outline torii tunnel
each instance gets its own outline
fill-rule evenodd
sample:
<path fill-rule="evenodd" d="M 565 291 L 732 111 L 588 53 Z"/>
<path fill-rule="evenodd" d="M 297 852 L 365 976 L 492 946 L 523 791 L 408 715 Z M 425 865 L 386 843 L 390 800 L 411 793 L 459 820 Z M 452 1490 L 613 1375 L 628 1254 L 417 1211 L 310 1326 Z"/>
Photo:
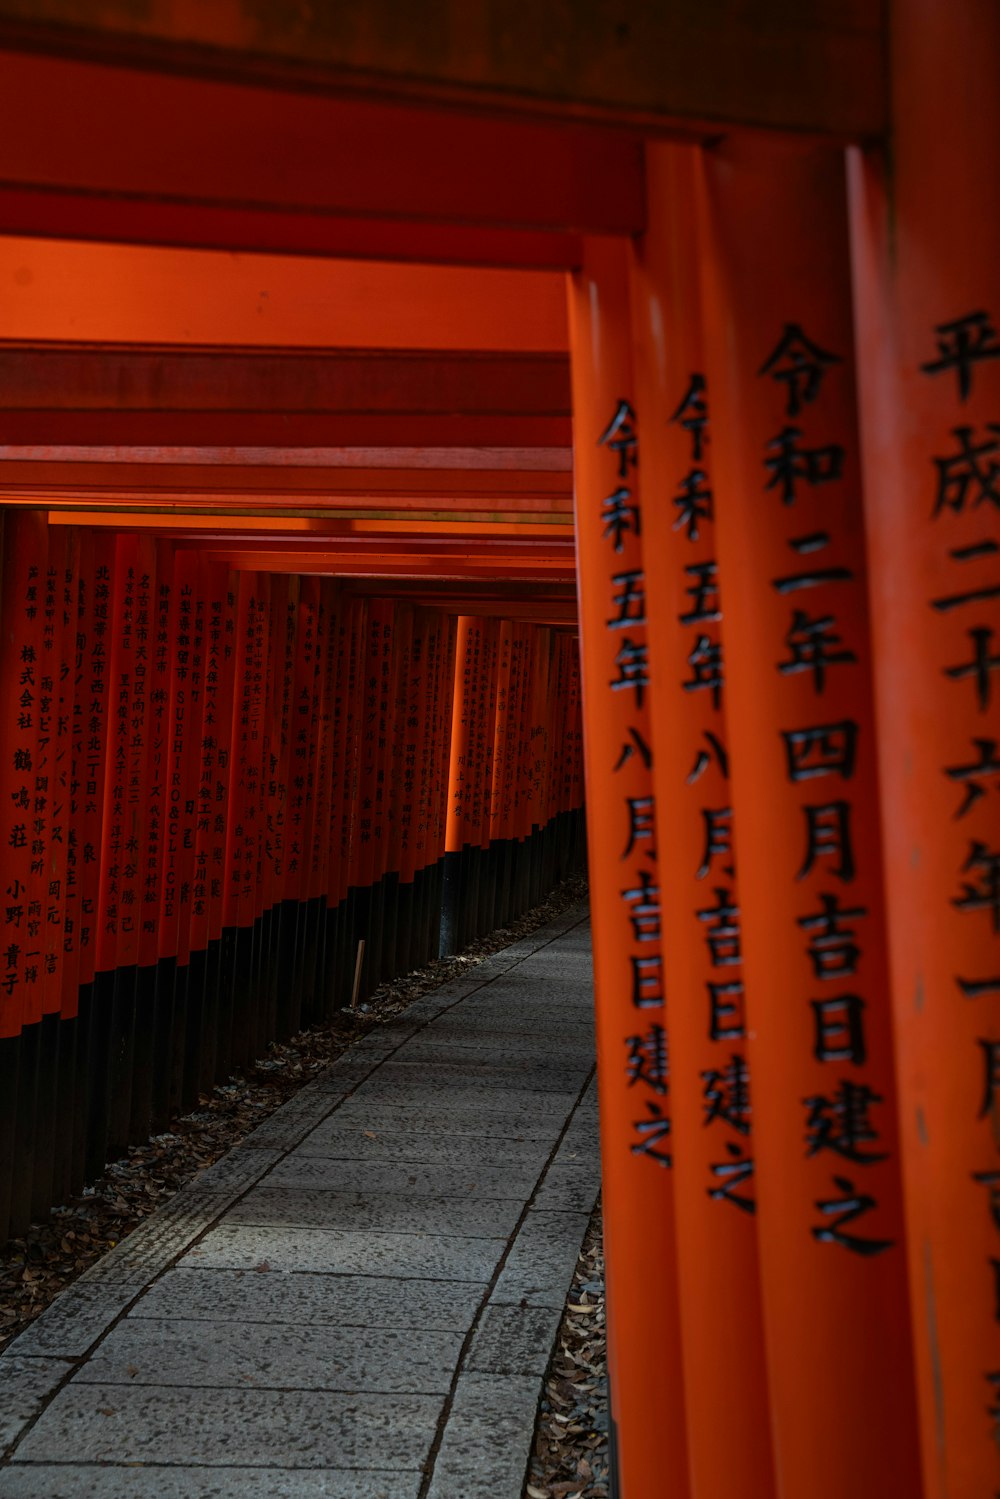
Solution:
<path fill-rule="evenodd" d="M 1 686 L 0 1236 L 51 1206 L 262 1044 L 525 909 L 582 859 L 584 786 L 595 961 L 612 1412 L 620 1499 L 995 1499 L 1000 1481 L 1000 16 L 995 0 L 637 0 L 633 6 L 487 0 L 409 10 L 396 0 L 171 2 L 0 0 L 0 486 L 4 505 Z"/>

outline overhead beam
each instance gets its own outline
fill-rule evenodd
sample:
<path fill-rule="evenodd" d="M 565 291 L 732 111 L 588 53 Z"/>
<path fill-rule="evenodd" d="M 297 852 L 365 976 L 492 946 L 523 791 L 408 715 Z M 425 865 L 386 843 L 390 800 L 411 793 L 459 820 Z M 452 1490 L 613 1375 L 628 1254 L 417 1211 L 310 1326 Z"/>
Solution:
<path fill-rule="evenodd" d="M 643 225 L 642 147 L 634 134 L 570 122 L 559 131 L 528 121 L 471 118 L 458 124 L 453 114 L 354 98 L 339 98 L 99 65 L 75 59 L 0 52 L 0 179 L 6 192 L 1 219 L 8 232 L 310 254 L 566 267 L 579 259 L 581 233 L 630 233 Z"/>
<path fill-rule="evenodd" d="M 306 90 L 349 91 L 519 115 L 600 120 L 686 130 L 740 126 L 773 128 L 855 139 L 881 134 L 886 127 L 884 7 L 869 0 L 665 0 L 636 0 L 626 9 L 595 0 L 578 0 L 569 8 L 559 0 L 469 0 L 438 6 L 414 6 L 407 0 L 314 0 L 308 7 L 281 0 L 234 0 L 225 4 L 176 4 L 174 0 L 100 0 L 0 0 L 0 40 L 48 53 L 89 51 L 92 57 Z"/>
<path fill-rule="evenodd" d="M 383 351 L 145 347 L 104 343 L 0 341 L 0 439 L 10 447 L 230 448 L 411 447 L 569 447 L 571 437 L 568 357 L 561 353 L 400 350 Z"/>
<path fill-rule="evenodd" d="M 474 267 L 413 265 L 260 255 L 0 236 L 0 284 L 4 289 L 2 332 L 5 339 L 26 342 L 44 340 L 187 346 L 222 345 L 265 348 L 468 351 L 477 350 L 529 353 L 565 353 L 568 347 L 564 278 L 557 272 Z"/>

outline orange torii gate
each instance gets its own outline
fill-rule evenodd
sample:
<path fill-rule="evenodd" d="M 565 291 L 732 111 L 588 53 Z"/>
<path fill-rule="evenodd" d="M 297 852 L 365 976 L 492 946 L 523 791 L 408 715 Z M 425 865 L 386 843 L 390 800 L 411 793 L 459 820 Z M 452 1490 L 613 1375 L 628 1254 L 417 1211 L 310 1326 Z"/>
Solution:
<path fill-rule="evenodd" d="M 598 6 L 579 6 L 573 51 L 527 45 L 517 18 L 442 38 L 442 18 L 381 56 L 377 26 L 257 30 L 239 5 L 210 18 L 75 0 L 0 1 L 11 126 L 0 134 L 4 332 L 4 631 L 50 681 L 67 665 L 74 595 L 91 705 L 63 689 L 57 743 L 25 716 L 12 653 L 1 685 L 0 770 L 15 813 L 41 800 L 62 740 L 92 771 L 72 843 L 49 806 L 9 822 L 10 867 L 39 961 L 16 966 L 1 1031 L 45 1100 L 57 1100 L 78 1059 L 69 1050 L 46 1072 L 52 1033 L 115 974 L 99 1024 L 133 1052 L 132 1109 L 95 1093 L 90 1138 L 116 1142 L 193 1086 L 198 1035 L 225 1061 L 289 1016 L 275 976 L 291 965 L 308 1011 L 322 1013 L 322 972 L 350 986 L 361 927 L 398 955 L 404 918 L 432 952 L 443 879 L 464 872 L 467 934 L 497 915 L 496 880 L 529 900 L 546 860 L 536 834 L 577 804 L 576 714 L 570 519 L 575 527 L 598 1018 L 616 1481 L 622 1499 L 831 1499 L 840 1495 L 981 1499 L 998 1489 L 1000 962 L 997 439 L 1000 321 L 995 213 L 999 28 L 991 0 L 787 7 L 640 3 L 615 27 Z M 31 1179 L 13 1178 L 16 1218 L 84 1168 L 46 1132 Z M 167 638 L 144 690 L 121 663 L 142 614 Z M 131 752 L 121 721 L 155 726 L 161 707 L 177 727 L 168 760 Z M 114 792 L 121 777 L 182 803 L 172 822 Z M 24 1153 L 34 1116 L 7 1091 L 0 1135 Z M 173 893 L 221 871 L 183 932 Z M 145 840 L 150 873 L 117 867 L 121 838 Z M 116 911 L 143 883 L 139 951 Z M 146 995 L 154 1017 L 152 1059 L 127 1007 Z M 234 811 L 223 838 L 206 810 L 210 784 Z M 200 759 L 194 741 L 209 710 L 220 727 Z M 150 123 L 144 140 L 114 127 L 124 113 Z"/>

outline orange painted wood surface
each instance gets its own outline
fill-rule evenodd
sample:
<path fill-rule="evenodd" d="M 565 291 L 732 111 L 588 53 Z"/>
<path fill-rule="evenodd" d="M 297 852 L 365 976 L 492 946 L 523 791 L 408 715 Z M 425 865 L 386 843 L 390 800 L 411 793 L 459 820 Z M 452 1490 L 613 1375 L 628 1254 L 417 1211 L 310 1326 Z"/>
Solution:
<path fill-rule="evenodd" d="M 653 503 L 640 489 L 641 415 L 637 418 L 632 364 L 627 248 L 613 242 L 595 242 L 569 288 L 572 358 L 583 697 L 594 956 L 612 1419 L 616 1422 L 623 1499 L 666 1493 L 681 1499 L 689 1494 L 675 1253 L 670 1108 L 664 1037 L 666 1023 L 658 923 L 642 923 L 655 887 L 663 847 L 658 837 L 652 780 L 643 747 L 650 743 L 647 629 L 638 620 L 616 629 L 615 595 L 643 569 L 642 504 Z"/>
<path fill-rule="evenodd" d="M 712 385 L 705 378 L 695 180 L 699 152 L 666 144 L 648 150 L 649 229 L 637 247 L 633 282 L 637 400 L 641 418 L 643 478 L 659 501 L 643 510 L 645 577 L 631 599 L 622 588 L 617 613 L 649 619 L 652 777 L 666 851 L 657 872 L 669 1036 L 680 1317 L 693 1494 L 768 1499 L 775 1493 L 759 1277 L 757 1196 L 754 1167 L 756 1095 L 747 1057 L 736 826 L 732 814 L 727 666 L 726 581 L 718 566 L 717 517 L 732 499 L 715 484 L 713 455 L 717 429 Z M 709 1414 L 716 1403 L 721 1349 L 725 1349 L 727 1400 L 724 1441 Z"/>
<path fill-rule="evenodd" d="M 996 878 L 1000 848 L 997 748 L 1000 737 L 1000 501 L 995 481 L 1000 394 L 1000 217 L 993 194 L 982 190 L 997 172 L 1000 114 L 993 78 L 1000 49 L 1000 18 L 994 6 L 969 0 L 947 7 L 912 0 L 893 6 L 892 97 L 895 125 L 891 178 L 875 153 L 850 165 L 864 468 L 870 495 L 871 581 L 890 944 L 911 1288 L 920 1408 L 923 1476 L 928 1499 L 993 1493 L 1000 1482 L 1000 1357 L 997 1061 L 1000 1056 L 1000 903 Z"/>
<path fill-rule="evenodd" d="M 733 813 L 739 836 L 745 999 L 743 1015 L 755 1100 L 754 1148 L 763 1307 L 778 1492 L 824 1499 L 920 1493 L 891 1016 L 889 1000 L 863 509 L 857 434 L 844 163 L 840 152 L 733 145 L 705 157 L 706 372 L 713 399 L 713 479 L 719 495 L 716 530 L 726 615 L 725 660 Z"/>

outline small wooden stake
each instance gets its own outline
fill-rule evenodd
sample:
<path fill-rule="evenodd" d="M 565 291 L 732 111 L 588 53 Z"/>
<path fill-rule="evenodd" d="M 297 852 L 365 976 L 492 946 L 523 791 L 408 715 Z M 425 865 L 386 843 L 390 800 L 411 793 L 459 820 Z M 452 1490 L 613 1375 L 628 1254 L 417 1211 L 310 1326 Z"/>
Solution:
<path fill-rule="evenodd" d="M 365 940 L 360 938 L 358 946 L 351 1004 L 352 1011 L 357 1009 L 365 947 Z"/>

